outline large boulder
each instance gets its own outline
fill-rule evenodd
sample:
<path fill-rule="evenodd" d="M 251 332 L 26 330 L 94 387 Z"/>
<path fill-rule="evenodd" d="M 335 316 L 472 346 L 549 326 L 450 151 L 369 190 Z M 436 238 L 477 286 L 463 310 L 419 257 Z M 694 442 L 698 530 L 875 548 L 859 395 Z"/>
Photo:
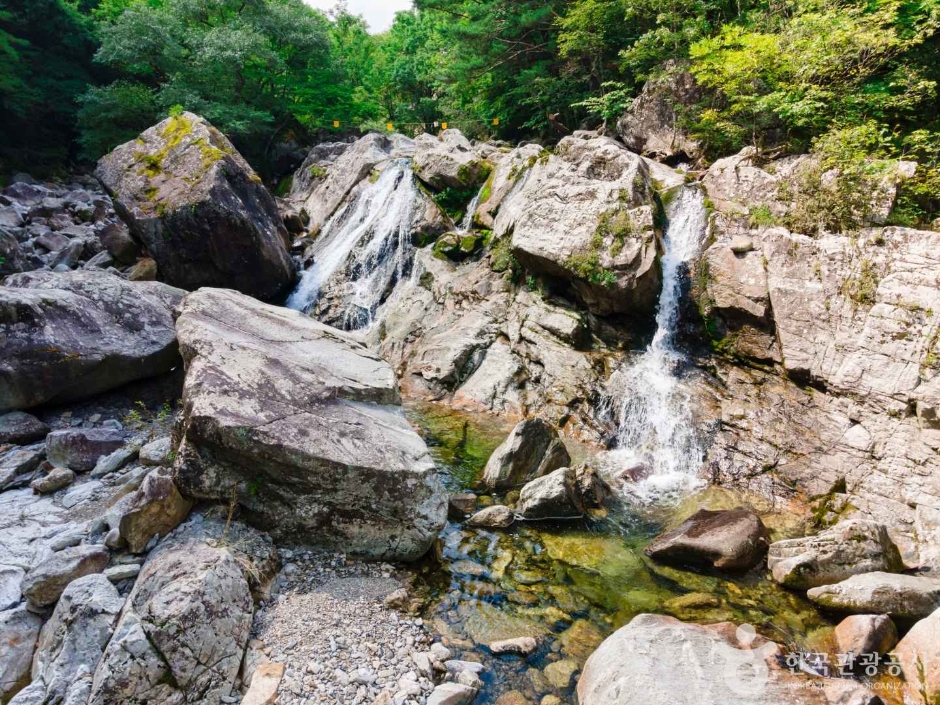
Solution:
<path fill-rule="evenodd" d="M 521 489 L 517 510 L 518 514 L 525 519 L 564 519 L 582 517 L 586 509 L 581 494 L 578 481 L 578 471 L 573 468 L 564 467 L 529 482 Z"/>
<path fill-rule="evenodd" d="M 552 155 L 547 152 L 526 164 L 519 178 L 523 181 L 503 200 L 494 224 L 496 238 L 511 237 L 512 253 L 527 270 L 568 283 L 574 293 L 591 312 L 602 315 L 623 314 L 650 316 L 654 312 L 661 282 L 658 260 L 658 238 L 654 225 L 655 200 L 648 169 L 643 159 L 611 139 L 602 137 L 565 137 Z"/>
<path fill-rule="evenodd" d="M 415 154 L 413 159 L 415 174 L 424 182 L 436 190 L 451 189 L 465 191 L 478 185 L 489 176 L 491 167 L 477 155 L 469 141 L 459 130 L 449 129 L 436 136 L 425 133 L 415 138 Z"/>
<path fill-rule="evenodd" d="M 698 511 L 677 528 L 658 537 L 645 549 L 645 553 L 654 559 L 684 563 L 710 565 L 718 569 L 745 570 L 753 567 L 763 559 L 769 543 L 769 534 L 759 516 L 746 509 L 712 511 L 703 509 Z"/>
<path fill-rule="evenodd" d="M 12 609 L 0 612 L 0 702 L 8 702 L 9 698 L 29 682 L 30 667 L 42 624 L 42 618 L 28 610 L 24 604 Z"/>
<path fill-rule="evenodd" d="M 906 683 L 906 688 L 912 702 L 933 704 L 940 701 L 940 638 L 940 608 L 929 616 L 917 622 L 897 645 L 894 651 L 895 657 L 900 664 Z"/>
<path fill-rule="evenodd" d="M 546 475 L 559 468 L 566 467 L 570 464 L 570 456 L 556 429 L 550 424 L 539 418 L 530 418 L 517 424 L 503 443 L 495 449 L 488 460 L 483 473 L 483 482 L 490 489 L 508 489 Z"/>
<path fill-rule="evenodd" d="M 786 540 L 773 543 L 770 547 L 768 555 L 768 565 L 775 580 L 785 586 L 796 589 L 806 589 L 838 582 L 853 575 L 877 571 L 900 572 L 904 567 L 899 551 L 890 538 L 885 526 L 864 520 L 851 520 L 841 522 L 815 536 Z"/>
<path fill-rule="evenodd" d="M 248 576 L 260 567 L 239 550 L 241 528 L 230 535 L 207 532 L 207 528 L 216 522 L 200 521 L 184 525 L 162 542 L 150 555 L 139 575 L 113 635 L 95 671 L 89 705 L 115 705 L 129 702 L 168 705 L 196 702 L 217 705 L 230 697 L 251 630 L 253 605 Z M 274 547 L 268 542 L 269 553 Z"/>
<path fill-rule="evenodd" d="M 661 67 L 661 73 L 647 81 L 640 94 L 635 98 L 630 107 L 617 123 L 617 131 L 624 143 L 633 151 L 658 160 L 671 160 L 679 158 L 694 159 L 700 156 L 701 145 L 689 135 L 683 124 L 683 120 L 704 97 L 705 92 L 688 70 L 677 62 L 671 61 Z"/>
<path fill-rule="evenodd" d="M 33 407 L 48 403 L 61 403 L 87 398 L 129 382 L 167 372 L 179 362 L 172 311 L 185 292 L 154 282 L 130 283 L 112 274 L 90 271 L 68 273 L 34 272 L 9 277 L 0 292 L 0 411 Z"/>
<path fill-rule="evenodd" d="M 226 137 L 204 119 L 190 112 L 169 118 L 142 133 L 139 138 L 116 148 L 99 162 L 96 175 L 112 197 L 115 208 L 136 238 L 156 261 L 160 280 L 190 291 L 207 285 L 232 288 L 262 299 L 276 299 L 288 291 L 296 277 L 289 253 L 289 236 L 279 216 L 274 198 L 267 192 L 261 180 Z"/>
<path fill-rule="evenodd" d="M 828 705 L 835 703 L 858 705 L 881 705 L 880 698 L 856 682 L 844 679 L 816 678 L 803 673 L 792 674 L 782 664 L 780 647 L 755 634 L 753 629 L 725 622 L 706 626 L 685 623 L 668 616 L 646 614 L 638 616 L 605 640 L 586 662 L 577 686 L 578 702 L 582 705 L 621 705 L 634 702 L 652 705 L 725 705 L 732 703 L 751 705 Z"/>
<path fill-rule="evenodd" d="M 898 635 L 897 630 L 891 618 L 886 615 L 872 615 L 852 615 L 844 619 L 837 625 L 834 634 L 840 655 L 851 652 L 857 655 L 872 653 L 886 654 L 898 643 Z"/>
<path fill-rule="evenodd" d="M 86 699 L 91 675 L 112 635 L 125 601 L 105 575 L 97 574 L 77 579 L 66 588 L 51 617 L 42 628 L 32 669 L 31 697 L 40 695 L 43 703 L 82 702 L 77 693 L 83 693 Z M 18 705 L 19 697 L 11 702 Z"/>
<path fill-rule="evenodd" d="M 881 572 L 872 572 L 853 576 L 839 583 L 812 588 L 806 593 L 810 600 L 829 609 L 860 614 L 883 614 L 904 619 L 923 619 L 940 608 L 940 579 Z"/>
<path fill-rule="evenodd" d="M 234 494 L 249 519 L 271 530 L 276 536 L 300 536 L 324 546 L 383 560 L 413 560 L 424 554 L 446 521 L 447 500 L 426 445 L 404 419 L 396 380 L 391 368 L 350 336 L 293 311 L 268 306 L 234 292 L 206 289 L 186 297 L 178 323 L 178 334 L 187 370 L 175 468 L 180 491 L 189 498 L 230 500 Z"/>

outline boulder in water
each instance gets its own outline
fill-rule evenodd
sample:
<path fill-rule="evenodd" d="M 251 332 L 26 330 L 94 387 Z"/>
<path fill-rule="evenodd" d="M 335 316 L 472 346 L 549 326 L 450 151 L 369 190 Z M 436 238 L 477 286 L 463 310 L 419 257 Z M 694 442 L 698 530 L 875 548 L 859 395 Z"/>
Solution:
<path fill-rule="evenodd" d="M 181 492 L 192 499 L 238 499 L 248 520 L 269 528 L 276 536 L 301 536 L 327 547 L 377 559 L 415 560 L 425 553 L 446 521 L 447 500 L 428 449 L 404 417 L 393 369 L 349 336 L 293 311 L 266 305 L 231 291 L 204 289 L 186 298 L 177 324 L 186 370 L 179 446 L 174 467 Z"/>
<path fill-rule="evenodd" d="M 796 589 L 805 589 L 835 583 L 854 575 L 878 571 L 897 572 L 903 570 L 904 566 L 899 551 L 890 538 L 885 525 L 863 520 L 848 520 L 839 523 L 815 536 L 779 541 L 770 545 L 768 556 L 768 565 L 775 580 L 785 586 Z"/>
<path fill-rule="evenodd" d="M 205 286 L 229 287 L 268 301 L 286 295 L 296 278 L 289 252 L 289 237 L 272 198 L 260 179 L 223 134 L 202 118 L 189 112 L 168 118 L 140 135 L 137 139 L 120 146 L 100 161 L 95 174 L 113 198 L 115 207 L 136 240 L 142 243 L 156 262 L 160 280 L 190 291 Z"/>
<path fill-rule="evenodd" d="M 896 627 L 890 617 L 886 615 L 854 615 L 847 617 L 838 624 L 835 630 L 835 637 L 840 655 L 851 652 L 857 655 L 873 653 L 884 654 L 888 653 L 898 642 L 898 635 Z"/>
<path fill-rule="evenodd" d="M 585 509 L 578 487 L 575 469 L 565 467 L 554 471 L 547 475 L 531 481 L 522 488 L 517 508 L 518 513 L 525 519 L 555 519 L 576 518 L 584 515 Z"/>
<path fill-rule="evenodd" d="M 829 705 L 836 702 L 857 705 L 881 705 L 881 699 L 858 683 L 845 679 L 818 678 L 801 673 L 792 675 L 781 663 L 779 646 L 755 634 L 753 628 L 726 623 L 707 625 L 688 624 L 667 616 L 644 614 L 638 616 L 605 640 L 587 661 L 577 684 L 578 702 L 582 705 L 622 705 L 626 703 L 642 703 L 650 705 L 723 705 L 746 702 L 750 705 Z"/>
<path fill-rule="evenodd" d="M 569 465 L 570 457 L 555 428 L 550 424 L 539 418 L 531 418 L 523 421 L 515 426 L 505 441 L 493 451 L 484 469 L 483 481 L 486 486 L 492 489 L 508 489 L 546 475 L 555 470 Z"/>
<path fill-rule="evenodd" d="M 829 609 L 859 614 L 882 614 L 904 619 L 923 619 L 940 608 L 940 579 L 882 572 L 872 572 L 855 575 L 839 583 L 812 588 L 806 593 L 810 600 Z"/>
<path fill-rule="evenodd" d="M 644 551 L 650 558 L 687 564 L 710 565 L 718 569 L 745 570 L 752 568 L 762 560 L 768 549 L 769 535 L 759 516 L 746 509 L 712 511 L 703 509 L 698 511 L 677 528 L 656 538 Z"/>
<path fill-rule="evenodd" d="M 9 277 L 0 291 L 0 412 L 84 399 L 133 381 L 167 372 L 179 362 L 173 316 L 173 310 L 185 292 L 159 283 L 130 283 L 119 277 L 105 272 L 79 271 L 62 274 L 38 271 Z"/>

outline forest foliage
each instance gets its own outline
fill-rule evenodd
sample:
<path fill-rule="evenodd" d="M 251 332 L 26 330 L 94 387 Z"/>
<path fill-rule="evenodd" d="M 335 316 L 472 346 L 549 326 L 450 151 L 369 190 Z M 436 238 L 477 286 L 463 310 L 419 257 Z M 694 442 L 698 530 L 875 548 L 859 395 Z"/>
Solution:
<path fill-rule="evenodd" d="M 391 30 L 375 35 L 341 4 L 327 15 L 295 0 L 0 0 L 0 173 L 18 168 L 53 169 L 79 159 L 93 160 L 180 106 L 204 115 L 232 138 L 247 157 L 267 173 L 280 145 L 337 132 L 387 128 L 416 133 L 445 121 L 476 137 L 557 139 L 568 130 L 614 123 L 648 80 L 669 66 L 692 71 L 707 97 L 684 115 L 685 127 L 704 144 L 707 161 L 752 145 L 772 155 L 810 151 L 860 170 L 905 157 L 922 164 L 902 206 L 902 219 L 919 224 L 937 216 L 940 181 L 940 0 L 415 0 L 415 10 L 399 13 Z"/>

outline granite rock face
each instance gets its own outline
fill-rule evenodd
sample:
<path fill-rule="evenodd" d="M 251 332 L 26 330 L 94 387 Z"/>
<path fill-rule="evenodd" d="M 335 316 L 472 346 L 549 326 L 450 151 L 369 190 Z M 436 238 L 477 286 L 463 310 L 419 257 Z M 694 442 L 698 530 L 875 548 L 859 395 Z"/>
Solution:
<path fill-rule="evenodd" d="M 259 178 L 226 137 L 204 119 L 190 112 L 170 117 L 142 133 L 137 139 L 120 146 L 99 162 L 96 175 L 114 200 L 115 209 L 127 224 L 133 237 L 143 245 L 155 260 L 160 281 L 188 290 L 206 286 L 229 287 L 268 301 L 285 295 L 295 281 L 295 271 L 289 255 L 289 237 L 278 213 L 276 203 Z"/>
<path fill-rule="evenodd" d="M 390 367 L 345 333 L 325 326 L 296 312 L 268 306 L 233 292 L 207 289 L 188 296 L 177 325 L 186 371 L 179 445 L 174 467 L 181 494 L 194 499 L 229 499 L 234 493 L 249 519 L 271 529 L 278 536 L 304 535 L 322 545 L 374 558 L 411 561 L 423 555 L 446 521 L 447 500 L 428 449 L 404 418 L 395 376 Z"/>
<path fill-rule="evenodd" d="M 28 408 L 48 403 L 63 403 L 87 398 L 130 382 L 167 372 L 179 362 L 172 311 L 185 292 L 154 282 L 130 283 L 110 273 L 82 271 L 69 273 L 33 272 L 11 276 L 0 290 L 0 411 Z"/>

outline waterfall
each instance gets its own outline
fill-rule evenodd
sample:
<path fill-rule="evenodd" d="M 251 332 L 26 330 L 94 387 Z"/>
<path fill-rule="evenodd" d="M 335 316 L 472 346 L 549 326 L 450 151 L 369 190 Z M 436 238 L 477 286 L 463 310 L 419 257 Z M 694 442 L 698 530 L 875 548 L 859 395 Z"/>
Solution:
<path fill-rule="evenodd" d="M 662 259 L 662 286 L 656 318 L 657 329 L 650 345 L 640 357 L 619 369 L 611 378 L 608 405 L 618 425 L 613 441 L 616 449 L 610 456 L 621 471 L 628 470 L 640 480 L 628 489 L 642 501 L 677 494 L 700 484 L 697 474 L 703 451 L 694 429 L 689 393 L 680 384 L 677 373 L 687 359 L 676 346 L 676 332 L 683 285 L 682 279 L 686 264 L 699 252 L 706 229 L 707 219 L 703 193 L 697 186 L 683 186 L 666 209 L 665 253 Z"/>
<path fill-rule="evenodd" d="M 400 159 L 387 166 L 376 181 L 367 185 L 358 195 L 331 217 L 312 246 L 313 264 L 304 272 L 298 285 L 285 304 L 290 308 L 310 313 L 331 280 L 337 280 L 342 315 L 340 320 L 334 315 L 331 321 L 349 329 L 365 327 L 371 323 L 376 310 L 390 289 L 404 276 L 414 254 L 410 238 L 418 192 L 409 159 Z"/>
<path fill-rule="evenodd" d="M 486 187 L 485 183 L 478 191 L 469 204 L 465 215 L 461 222 L 457 227 L 457 232 L 462 234 L 470 231 L 473 226 L 473 218 L 478 207 L 483 193 Z"/>

